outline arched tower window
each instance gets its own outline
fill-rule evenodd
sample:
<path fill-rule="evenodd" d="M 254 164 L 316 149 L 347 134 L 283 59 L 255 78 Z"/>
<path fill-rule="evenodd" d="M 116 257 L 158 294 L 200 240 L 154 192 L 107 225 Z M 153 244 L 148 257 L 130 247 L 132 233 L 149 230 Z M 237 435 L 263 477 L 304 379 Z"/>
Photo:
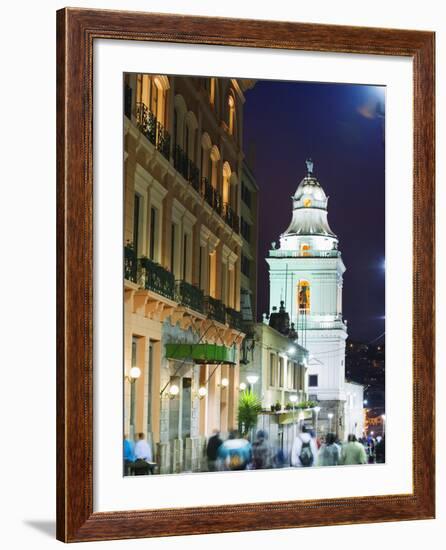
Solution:
<path fill-rule="evenodd" d="M 310 285 L 308 281 L 300 281 L 298 285 L 297 294 L 297 299 L 299 312 L 309 313 L 310 309 Z"/>

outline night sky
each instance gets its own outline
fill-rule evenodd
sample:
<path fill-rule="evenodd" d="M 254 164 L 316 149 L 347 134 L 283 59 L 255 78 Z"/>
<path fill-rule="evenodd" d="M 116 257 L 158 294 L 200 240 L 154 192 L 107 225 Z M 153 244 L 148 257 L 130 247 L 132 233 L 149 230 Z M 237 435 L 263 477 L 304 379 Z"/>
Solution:
<path fill-rule="evenodd" d="M 258 81 L 253 89 L 247 91 L 244 109 L 244 150 L 259 187 L 259 261 L 258 268 L 259 286 L 258 307 L 259 317 L 268 310 L 268 275 L 266 258 L 271 241 L 277 241 L 290 222 L 292 210 L 291 196 L 306 173 L 305 160 L 310 156 L 314 162 L 314 174 L 330 198 L 328 204 L 328 218 L 330 226 L 339 239 L 339 246 L 347 270 L 344 276 L 343 309 L 344 318 L 348 320 L 349 338 L 369 343 L 384 332 L 385 298 L 384 273 L 385 240 L 385 157 L 383 136 L 384 88 L 358 85 L 264 81 Z"/>

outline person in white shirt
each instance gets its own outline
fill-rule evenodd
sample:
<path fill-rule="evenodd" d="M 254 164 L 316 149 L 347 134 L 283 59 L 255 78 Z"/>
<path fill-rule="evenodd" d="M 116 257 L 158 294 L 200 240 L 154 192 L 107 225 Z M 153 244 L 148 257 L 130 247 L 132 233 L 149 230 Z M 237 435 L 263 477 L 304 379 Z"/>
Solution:
<path fill-rule="evenodd" d="M 134 450 L 135 458 L 144 460 L 147 462 L 152 462 L 152 451 L 150 446 L 146 440 L 143 433 L 138 433 L 138 441 L 136 442 Z"/>
<path fill-rule="evenodd" d="M 307 467 L 315 465 L 318 452 L 316 441 L 308 430 L 303 424 L 301 433 L 297 435 L 294 441 L 291 453 L 291 465 L 297 467 Z"/>

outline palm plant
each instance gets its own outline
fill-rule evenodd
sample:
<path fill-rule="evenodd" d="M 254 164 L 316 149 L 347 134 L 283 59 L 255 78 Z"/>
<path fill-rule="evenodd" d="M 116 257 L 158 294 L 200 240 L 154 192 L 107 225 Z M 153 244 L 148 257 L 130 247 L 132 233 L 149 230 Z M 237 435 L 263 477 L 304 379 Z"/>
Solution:
<path fill-rule="evenodd" d="M 250 390 L 245 390 L 240 397 L 238 409 L 238 417 L 239 431 L 242 433 L 249 433 L 257 424 L 257 418 L 262 409 L 262 406 L 260 398 Z"/>

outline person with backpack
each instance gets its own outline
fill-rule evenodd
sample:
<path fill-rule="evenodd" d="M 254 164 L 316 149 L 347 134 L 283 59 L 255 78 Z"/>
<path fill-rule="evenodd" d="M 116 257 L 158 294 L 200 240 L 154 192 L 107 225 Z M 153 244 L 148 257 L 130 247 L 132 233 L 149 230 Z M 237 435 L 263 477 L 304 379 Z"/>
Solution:
<path fill-rule="evenodd" d="M 311 437 L 311 434 L 304 424 L 302 427 L 301 433 L 297 435 L 293 443 L 291 454 L 291 465 L 297 467 L 310 467 L 315 465 L 318 452 L 317 445 L 315 439 Z"/>
<path fill-rule="evenodd" d="M 332 433 L 328 433 L 326 437 L 325 445 L 324 443 L 319 450 L 318 459 L 317 466 L 335 466 L 339 464 L 340 456 L 340 447 L 336 443 L 336 436 Z"/>
<path fill-rule="evenodd" d="M 237 430 L 232 430 L 229 435 L 229 437 L 218 449 L 218 457 L 224 470 L 229 470 L 233 471 L 238 470 L 245 470 L 251 462 L 252 456 L 251 445 L 248 440 L 240 437 Z"/>

